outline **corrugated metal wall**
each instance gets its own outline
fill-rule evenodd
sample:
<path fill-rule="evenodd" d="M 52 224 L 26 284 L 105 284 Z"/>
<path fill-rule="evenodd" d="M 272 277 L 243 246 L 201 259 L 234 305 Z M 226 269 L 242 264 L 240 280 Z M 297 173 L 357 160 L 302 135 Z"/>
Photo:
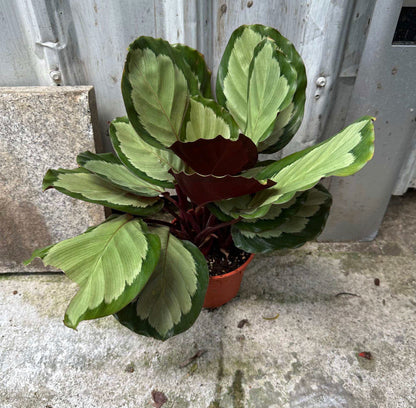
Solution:
<path fill-rule="evenodd" d="M 394 29 L 402 3 L 398 0 L 309 0 L 198 0 L 192 1 L 178 0 L 0 0 L 1 35 L 0 56 L 0 86 L 36 85 L 94 85 L 96 91 L 100 128 L 106 147 L 110 146 L 105 137 L 109 120 L 125 114 L 120 89 L 121 73 L 128 44 L 141 34 L 162 37 L 172 42 L 182 42 L 199 49 L 204 54 L 215 75 L 223 51 L 231 32 L 241 24 L 260 23 L 275 27 L 293 42 L 304 59 L 308 74 L 307 103 L 303 125 L 293 142 L 285 149 L 284 154 L 306 147 L 339 131 L 353 115 L 376 114 L 374 103 L 367 101 L 365 93 L 357 94 L 356 81 L 362 69 L 362 57 L 369 46 L 370 28 L 375 32 L 371 41 L 376 41 L 377 30 L 387 30 L 373 18 L 379 14 L 390 13 L 388 37 Z M 345 203 L 330 221 L 327 231 L 329 239 L 371 239 L 377 230 L 394 185 L 390 182 L 383 189 L 383 199 L 376 210 L 377 214 L 366 227 L 362 229 L 364 199 L 355 198 L 354 220 L 350 220 L 351 231 L 346 234 L 337 221 L 343 214 Z M 394 166 L 396 186 L 407 177 L 405 187 L 395 189 L 401 193 L 407 188 L 415 156 L 412 152 L 407 158 L 395 157 L 401 163 Z M 384 182 L 360 173 L 357 177 L 371 189 L 371 184 Z M 353 182 L 347 193 L 357 196 Z M 405 160 L 407 165 L 399 181 L 398 176 Z M 326 86 L 317 85 L 318 78 L 323 78 Z M 394 143 L 387 140 L 390 149 L 395 149 Z M 334 190 L 345 200 L 335 185 Z M 404 143 L 412 143 L 406 139 Z"/>

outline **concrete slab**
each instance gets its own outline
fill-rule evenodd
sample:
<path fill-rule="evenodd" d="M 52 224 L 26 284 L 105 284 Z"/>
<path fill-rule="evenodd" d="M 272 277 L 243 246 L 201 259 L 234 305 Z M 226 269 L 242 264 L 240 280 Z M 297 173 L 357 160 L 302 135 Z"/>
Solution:
<path fill-rule="evenodd" d="M 37 275 L 1 276 L 0 290 L 0 407 L 67 408 L 152 407 L 151 390 L 162 391 L 168 399 L 162 408 L 251 408 L 362 408 L 410 408 L 416 406 L 416 257 L 413 237 L 416 226 L 416 193 L 392 201 L 379 238 L 372 243 L 331 244 L 312 243 L 297 250 L 270 256 L 258 256 L 247 270 L 239 296 L 228 304 L 212 312 L 203 311 L 196 323 L 189 331 L 163 343 L 134 334 L 110 317 L 93 322 L 82 322 L 77 333 L 63 326 L 62 321 L 65 308 L 76 287 L 61 275 Z M 199 350 L 207 351 L 185 368 L 180 365 Z M 358 355 L 363 352 L 371 352 L 371 361 Z M 243 318 L 249 321 L 241 329 L 237 326 Z M 263 319 L 280 314 L 276 320 Z"/>
<path fill-rule="evenodd" d="M 94 132 L 95 114 L 95 100 L 92 86 L 79 87 L 22 87 L 0 88 L 0 198 L 1 202 L 0 219 L 0 272 L 35 271 L 46 271 L 45 267 L 37 261 L 27 267 L 23 267 L 22 261 L 28 258 L 33 250 L 78 234 L 89 226 L 100 222 L 104 219 L 102 207 L 81 202 L 54 191 L 42 192 L 41 188 L 43 176 L 49 168 L 76 168 L 76 154 L 86 150 L 95 150 Z"/>

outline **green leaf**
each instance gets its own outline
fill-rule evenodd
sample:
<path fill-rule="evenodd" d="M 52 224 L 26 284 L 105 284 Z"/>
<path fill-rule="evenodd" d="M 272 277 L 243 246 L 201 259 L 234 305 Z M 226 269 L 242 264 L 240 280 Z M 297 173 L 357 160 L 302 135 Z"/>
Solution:
<path fill-rule="evenodd" d="M 43 259 L 44 265 L 50 265 L 63 270 L 68 277 L 79 285 L 80 289 L 71 301 L 66 311 L 64 322 L 67 326 L 75 329 L 80 321 L 107 316 L 120 310 L 133 300 L 146 284 L 158 261 L 160 253 L 160 241 L 158 237 L 147 232 L 146 226 L 142 221 L 127 215 L 123 215 L 106 222 L 83 234 L 56 244 L 51 248 Z"/>
<path fill-rule="evenodd" d="M 42 259 L 47 255 L 49 251 L 55 244 L 53 244 L 43 248 L 37 249 L 33 252 L 30 258 L 24 261 L 23 262 L 23 263 L 25 266 L 30 264 L 35 258 L 39 258 Z"/>
<path fill-rule="evenodd" d="M 226 217 L 230 217 L 230 219 L 235 219 L 241 217 L 245 219 L 256 219 L 265 216 L 268 212 L 271 206 L 271 204 L 256 208 L 253 209 L 250 205 L 252 198 L 252 194 L 248 194 L 243 196 L 232 198 L 215 202 L 215 204 L 217 207 L 217 211 L 220 211 Z M 224 218 L 218 217 L 222 220 Z"/>
<path fill-rule="evenodd" d="M 285 56 L 288 63 L 296 72 L 296 91 L 293 97 L 293 101 L 283 111 L 279 113 L 271 135 L 259 144 L 259 151 L 270 149 L 275 151 L 287 144 L 296 132 L 302 121 L 305 100 L 306 78 L 305 68 L 302 60 L 291 42 L 284 37 L 276 30 L 270 27 L 258 25 L 243 25 L 233 32 L 228 43 L 219 67 L 216 88 L 216 92 L 219 103 L 228 109 L 241 129 L 245 129 L 247 124 L 248 108 L 248 99 L 249 71 L 256 46 L 263 40 L 274 41 L 277 47 Z"/>
<path fill-rule="evenodd" d="M 263 35 L 251 29 L 250 26 L 242 26 L 233 32 L 227 45 L 220 63 L 217 77 L 216 92 L 218 103 L 226 108 L 234 118 L 240 129 L 245 129 L 247 124 L 248 106 L 248 95 L 249 69 L 256 46 L 263 40 Z"/>
<path fill-rule="evenodd" d="M 211 89 L 211 72 L 208 68 L 205 60 L 203 54 L 192 48 L 186 45 L 182 44 L 174 44 L 173 47 L 179 51 L 181 55 L 185 60 L 198 83 L 199 89 L 204 97 L 208 98 L 212 98 Z"/>
<path fill-rule="evenodd" d="M 247 120 L 247 125 L 243 132 L 257 144 L 265 139 L 269 136 L 273 129 L 277 113 L 286 108 L 291 102 L 296 89 L 296 71 L 288 62 L 285 55 L 278 49 L 274 41 L 269 39 L 265 39 L 254 48 L 253 58 L 249 66 Z"/>
<path fill-rule="evenodd" d="M 297 85 L 293 100 L 288 107 L 278 114 L 273 130 L 270 136 L 259 144 L 259 151 L 263 153 L 273 153 L 281 149 L 289 143 L 299 128 L 302 122 L 306 97 L 306 92 L 307 80 L 305 67 L 302 59 L 291 42 L 286 38 L 281 35 L 278 31 L 273 28 L 257 25 L 252 28 L 256 29 L 265 36 L 274 40 L 277 46 L 287 57 L 290 64 L 297 72 Z"/>
<path fill-rule="evenodd" d="M 169 188 L 174 188 L 174 178 L 169 172 L 170 168 L 178 172 L 185 170 L 185 163 L 170 150 L 164 150 L 154 147 L 143 140 L 136 132 L 130 123 L 128 119 L 124 117 L 115 119 L 110 126 L 110 135 L 114 149 L 123 164 L 132 172 L 142 179 L 158 186 Z"/>
<path fill-rule="evenodd" d="M 122 189 L 141 196 L 152 197 L 159 196 L 165 189 L 145 181 L 135 175 L 124 166 L 120 160 L 111 153 L 95 154 L 88 151 L 82 153 L 77 156 L 77 163 L 84 168 L 121 188 Z"/>
<path fill-rule="evenodd" d="M 301 246 L 308 241 L 316 238 L 322 231 L 325 225 L 329 212 L 332 201 L 331 196 L 327 190 L 321 185 L 317 185 L 312 189 L 302 194 L 304 200 L 301 204 L 296 200 L 292 201 L 292 205 L 286 205 L 278 217 L 258 224 L 256 232 L 243 229 L 237 224 L 232 227 L 232 235 L 234 243 L 237 247 L 251 253 L 266 253 L 277 249 L 294 248 Z"/>
<path fill-rule="evenodd" d="M 43 181 L 43 189 L 54 188 L 62 193 L 74 198 L 89 202 L 98 204 L 124 212 L 137 215 L 146 215 L 153 214 L 159 211 L 163 205 L 163 201 L 156 197 L 143 197 L 135 195 L 120 188 L 83 168 L 71 170 L 62 169 L 54 170 L 50 169 L 46 174 Z"/>
<path fill-rule="evenodd" d="M 162 248 L 159 262 L 149 281 L 135 301 L 116 314 L 116 318 L 124 325 L 139 334 L 165 340 L 188 329 L 194 322 L 200 313 L 204 300 L 209 278 L 208 268 L 204 256 L 194 245 L 187 241 L 182 241 L 170 234 L 168 227 L 154 228 L 151 232 L 156 234 L 160 237 Z"/>
<path fill-rule="evenodd" d="M 299 192 L 290 200 L 282 204 L 274 204 L 270 206 L 266 214 L 262 216 L 253 218 L 244 219 L 235 225 L 240 230 L 255 232 L 261 232 L 278 227 L 288 220 L 288 218 L 294 215 L 303 204 L 308 196 L 308 192 Z"/>
<path fill-rule="evenodd" d="M 125 65 L 122 81 L 122 92 L 128 117 L 133 127 L 145 141 L 159 148 L 170 147 L 175 141 L 180 140 L 180 131 L 188 105 L 190 95 L 194 95 L 199 93 L 197 82 L 188 65 L 178 50 L 174 48 L 167 42 L 161 39 L 154 39 L 150 37 L 140 37 L 130 45 Z"/>
<path fill-rule="evenodd" d="M 190 103 L 188 111 L 185 118 L 184 125 L 182 129 L 182 134 L 181 141 L 190 142 L 200 139 L 213 139 L 220 135 L 227 139 L 231 139 L 236 140 L 239 136 L 239 130 L 231 115 L 222 107 L 215 102 L 214 100 L 206 99 L 200 96 L 195 96 L 190 98 Z"/>
<path fill-rule="evenodd" d="M 373 118 L 365 115 L 333 137 L 321 143 L 293 154 L 266 167 L 256 176 L 262 180 L 268 178 L 277 183 L 267 190 L 257 193 L 249 205 L 253 209 L 270 204 L 277 204 L 285 202 L 292 198 L 297 191 L 304 191 L 314 186 L 321 178 L 331 176 L 348 176 L 360 170 L 373 155 L 374 149 L 374 135 Z"/>
<path fill-rule="evenodd" d="M 249 206 L 254 195 L 250 194 L 245 195 L 223 200 L 208 204 L 209 210 L 218 218 L 223 221 L 229 221 L 241 217 L 248 220 L 255 220 L 266 215 L 270 209 L 270 205 L 254 209 Z M 267 161 L 261 161 L 256 163 L 256 166 L 244 172 L 244 177 L 253 177 L 258 179 L 258 176 L 266 166 L 267 166 L 275 162 L 267 159 Z M 263 179 L 261 182 L 265 182 Z"/>

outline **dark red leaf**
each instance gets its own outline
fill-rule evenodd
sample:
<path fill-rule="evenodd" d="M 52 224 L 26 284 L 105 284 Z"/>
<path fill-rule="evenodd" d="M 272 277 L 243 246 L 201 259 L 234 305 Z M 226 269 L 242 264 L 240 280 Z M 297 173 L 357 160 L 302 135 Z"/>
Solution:
<path fill-rule="evenodd" d="M 200 174 L 221 176 L 226 175 L 235 175 L 244 170 L 251 168 L 256 164 L 258 156 L 256 145 L 249 138 L 242 134 L 240 134 L 237 140 L 226 139 L 220 135 L 213 139 L 199 139 L 193 142 L 186 143 L 178 141 L 173 144 L 170 148 L 196 172 Z"/>
<path fill-rule="evenodd" d="M 222 177 L 218 177 L 210 175 L 206 176 L 194 173 L 190 175 L 183 172 L 177 173 L 172 172 L 176 181 L 184 193 L 189 197 L 191 201 L 199 205 L 205 204 L 211 202 L 240 196 L 257 192 L 268 188 L 277 183 L 269 179 L 266 184 L 262 184 L 257 180 L 253 178 L 248 178 L 240 176 L 233 176 L 227 175 Z"/>

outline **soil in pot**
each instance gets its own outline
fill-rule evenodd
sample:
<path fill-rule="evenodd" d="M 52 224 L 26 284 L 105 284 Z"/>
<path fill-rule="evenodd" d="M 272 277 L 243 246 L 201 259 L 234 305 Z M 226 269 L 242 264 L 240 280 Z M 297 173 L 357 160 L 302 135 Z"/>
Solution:
<path fill-rule="evenodd" d="M 244 252 L 234 247 L 227 250 L 229 256 L 223 251 L 212 249 L 207 257 L 207 260 L 210 271 L 209 283 L 204 302 L 204 307 L 210 309 L 216 308 L 223 305 L 233 299 L 238 294 L 242 279 L 244 270 L 255 255 Z"/>
<path fill-rule="evenodd" d="M 235 270 L 245 263 L 247 261 L 251 254 L 232 246 L 226 250 L 218 248 L 217 246 L 212 246 L 210 253 L 206 256 L 207 260 L 210 276 L 220 276 Z"/>

